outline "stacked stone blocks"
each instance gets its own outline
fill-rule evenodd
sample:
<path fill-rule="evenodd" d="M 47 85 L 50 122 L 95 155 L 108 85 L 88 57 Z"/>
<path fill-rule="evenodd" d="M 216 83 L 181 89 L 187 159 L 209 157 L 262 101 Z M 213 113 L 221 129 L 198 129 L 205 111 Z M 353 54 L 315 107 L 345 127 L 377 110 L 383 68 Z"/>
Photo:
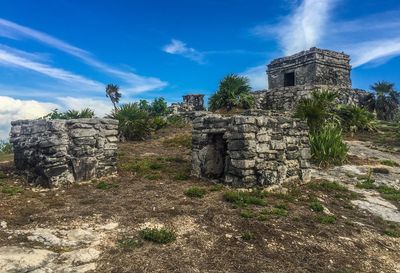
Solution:
<path fill-rule="evenodd" d="M 241 115 L 236 115 L 229 117 L 211 114 L 195 119 L 193 123 L 193 135 L 192 168 L 194 176 L 209 179 L 216 179 L 223 183 L 239 187 L 269 186 L 298 181 L 308 182 L 310 178 L 309 161 L 311 156 L 309 147 L 308 128 L 306 124 L 283 113 L 259 111 L 249 111 Z"/>
<path fill-rule="evenodd" d="M 24 171 L 27 175 L 28 181 L 38 185 L 49 186 L 58 186 L 91 179 L 112 174 L 116 172 L 118 121 L 110 119 L 95 119 L 51 120 L 21 120 L 12 122 L 11 135 L 10 141 L 13 145 L 15 165 L 18 170 Z"/>

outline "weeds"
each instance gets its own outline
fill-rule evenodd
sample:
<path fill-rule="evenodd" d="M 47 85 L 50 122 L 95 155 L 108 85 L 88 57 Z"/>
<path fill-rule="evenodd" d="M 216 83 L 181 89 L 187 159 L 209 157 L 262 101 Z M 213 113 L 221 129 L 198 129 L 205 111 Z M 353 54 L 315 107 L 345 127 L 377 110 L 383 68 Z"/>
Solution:
<path fill-rule="evenodd" d="M 317 218 L 318 221 L 323 224 L 334 224 L 336 221 L 336 217 L 332 215 L 320 214 L 322 215 L 318 215 Z"/>
<path fill-rule="evenodd" d="M 310 205 L 311 210 L 315 212 L 323 212 L 324 210 L 324 206 L 318 201 L 313 201 L 315 202 L 311 202 Z"/>
<path fill-rule="evenodd" d="M 207 191 L 205 188 L 195 187 L 191 187 L 185 191 L 185 195 L 192 198 L 203 198 Z"/>
<path fill-rule="evenodd" d="M 254 239 L 254 235 L 253 233 L 249 231 L 245 231 L 242 235 L 241 238 L 246 241 L 248 241 Z"/>
<path fill-rule="evenodd" d="M 8 195 L 12 196 L 23 192 L 23 189 L 17 186 L 3 185 L 1 187 L 1 192 Z"/>
<path fill-rule="evenodd" d="M 99 182 L 96 186 L 97 189 L 106 190 L 113 188 L 118 187 L 118 185 L 113 183 L 109 183 L 104 181 L 100 181 L 102 182 Z"/>
<path fill-rule="evenodd" d="M 245 211 L 241 211 L 240 214 L 241 217 L 249 219 L 249 218 L 253 218 L 257 215 L 255 213 L 249 210 L 243 210 Z"/>
<path fill-rule="evenodd" d="M 117 244 L 120 248 L 125 249 L 134 249 L 141 246 L 143 244 L 138 239 L 128 238 L 122 238 L 117 241 Z"/>
<path fill-rule="evenodd" d="M 333 192 L 337 191 L 342 192 L 347 192 L 349 191 L 346 187 L 342 185 L 337 182 L 322 181 L 318 183 L 310 183 L 308 186 L 310 189 L 327 192 Z"/>
<path fill-rule="evenodd" d="M 170 230 L 163 228 L 159 229 L 153 228 L 146 228 L 140 231 L 140 233 L 142 239 L 160 244 L 167 244 L 172 242 L 176 240 L 176 236 L 174 232 Z"/>
<path fill-rule="evenodd" d="M 249 205 L 257 205 L 262 206 L 266 205 L 265 199 L 264 201 L 263 198 L 265 194 L 259 191 L 246 192 L 242 191 L 229 191 L 224 193 L 223 197 L 225 201 L 229 202 L 241 207 Z"/>
<path fill-rule="evenodd" d="M 396 162 L 392 160 L 382 160 L 381 159 L 380 164 L 392 167 L 399 167 L 400 165 L 400 164 L 399 164 Z"/>

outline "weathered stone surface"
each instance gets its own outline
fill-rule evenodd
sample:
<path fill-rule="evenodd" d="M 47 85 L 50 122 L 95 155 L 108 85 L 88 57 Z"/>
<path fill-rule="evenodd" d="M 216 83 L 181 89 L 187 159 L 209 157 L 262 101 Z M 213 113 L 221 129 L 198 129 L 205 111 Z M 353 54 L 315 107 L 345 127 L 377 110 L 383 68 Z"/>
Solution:
<path fill-rule="evenodd" d="M 203 111 L 205 110 L 204 103 L 204 95 L 202 94 L 191 94 L 187 95 L 183 95 L 183 102 L 179 103 L 174 103 L 169 107 L 172 112 L 172 113 L 176 114 L 182 112 Z"/>
<path fill-rule="evenodd" d="M 118 121 L 110 119 L 75 119 L 73 120 L 27 120 L 13 121 L 10 135 L 14 150 L 14 159 L 17 169 L 25 171 L 30 182 L 47 186 L 56 186 L 80 181 L 87 180 L 116 172 L 117 131 Z"/>
<path fill-rule="evenodd" d="M 192 144 L 193 148 L 192 157 L 192 174 L 196 177 L 217 179 L 224 183 L 240 187 L 267 186 L 300 180 L 305 182 L 309 180 L 309 143 L 303 139 L 308 135 L 308 126 L 299 120 L 292 118 L 285 113 L 258 111 L 253 110 L 229 117 L 213 114 L 203 116 L 194 120 Z M 224 127 L 220 127 L 220 123 L 226 123 Z"/>

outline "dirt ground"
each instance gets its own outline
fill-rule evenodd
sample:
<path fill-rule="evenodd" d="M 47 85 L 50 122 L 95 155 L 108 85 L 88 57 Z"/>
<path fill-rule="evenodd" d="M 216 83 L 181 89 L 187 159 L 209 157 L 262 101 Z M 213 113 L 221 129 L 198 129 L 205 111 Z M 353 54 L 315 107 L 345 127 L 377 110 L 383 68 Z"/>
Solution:
<path fill-rule="evenodd" d="M 32 188 L 24 184 L 24 178 L 16 175 L 12 163 L 7 160 L 0 164 L 0 169 L 5 175 L 0 181 L 3 189 L 0 193 L 0 221 L 7 223 L 0 230 L 0 247 L 11 246 L 22 246 L 32 248 L 45 248 L 57 253 L 69 252 L 65 247 L 61 248 L 42 244 L 36 240 L 29 240 L 25 234 L 14 232 L 18 230 L 32 231 L 39 228 L 62 229 L 81 227 L 92 227 L 109 223 L 118 223 L 118 227 L 107 233 L 96 247 L 101 253 L 95 262 L 97 268 L 91 272 L 180 272 L 184 273 L 207 272 L 244 272 L 248 273 L 273 272 L 400 272 L 400 238 L 388 235 L 388 230 L 399 230 L 398 224 L 385 221 L 352 205 L 351 200 L 363 197 L 341 187 L 327 186 L 320 180 L 307 185 L 300 185 L 285 193 L 271 193 L 264 195 L 265 205 L 236 206 L 224 200 L 224 193 L 231 189 L 216 186 L 212 183 L 188 177 L 190 169 L 190 128 L 165 131 L 160 137 L 148 141 L 124 143 L 119 146 L 119 172 L 117 176 L 74 185 L 65 188 L 48 190 Z M 145 241 L 139 237 L 139 230 L 149 226 L 163 226 L 175 232 L 176 240 L 166 245 Z M 203 198 L 190 198 L 184 192 L 194 186 L 203 188 L 207 190 Z M 313 211 L 310 207 L 314 201 L 324 206 L 324 213 Z M 274 212 L 274 208 L 284 208 L 276 212 L 263 214 L 265 210 Z M 324 221 L 327 215 L 331 221 Z"/>

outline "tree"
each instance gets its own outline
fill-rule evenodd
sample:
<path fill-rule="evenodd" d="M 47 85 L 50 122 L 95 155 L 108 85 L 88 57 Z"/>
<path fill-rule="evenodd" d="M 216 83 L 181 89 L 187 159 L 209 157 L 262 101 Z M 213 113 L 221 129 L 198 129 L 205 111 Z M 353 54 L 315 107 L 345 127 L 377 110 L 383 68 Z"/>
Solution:
<path fill-rule="evenodd" d="M 122 96 L 120 92 L 119 91 L 119 86 L 114 84 L 108 84 L 106 87 L 106 97 L 110 98 L 111 101 L 114 107 L 115 112 L 116 111 L 118 110 L 117 105 L 118 104 L 121 97 Z"/>
<path fill-rule="evenodd" d="M 400 93 L 396 91 L 394 83 L 390 83 L 386 81 L 381 81 L 374 83 L 370 88 L 375 91 L 376 95 L 376 99 L 375 108 L 377 115 L 378 119 L 389 121 L 394 120 L 396 115 L 399 110 L 400 98 Z"/>
<path fill-rule="evenodd" d="M 167 103 L 164 98 L 160 97 L 161 98 L 155 98 L 151 104 L 151 114 L 154 116 L 164 116 L 168 114 L 169 113 L 169 109 L 168 108 Z"/>
<path fill-rule="evenodd" d="M 250 93 L 251 89 L 248 78 L 240 76 L 234 74 L 230 74 L 223 79 L 219 84 L 219 88 L 215 94 L 209 98 L 209 110 L 214 111 L 225 108 L 228 111 L 232 110 L 235 107 L 246 109 L 250 108 L 254 103 L 254 98 Z"/>

